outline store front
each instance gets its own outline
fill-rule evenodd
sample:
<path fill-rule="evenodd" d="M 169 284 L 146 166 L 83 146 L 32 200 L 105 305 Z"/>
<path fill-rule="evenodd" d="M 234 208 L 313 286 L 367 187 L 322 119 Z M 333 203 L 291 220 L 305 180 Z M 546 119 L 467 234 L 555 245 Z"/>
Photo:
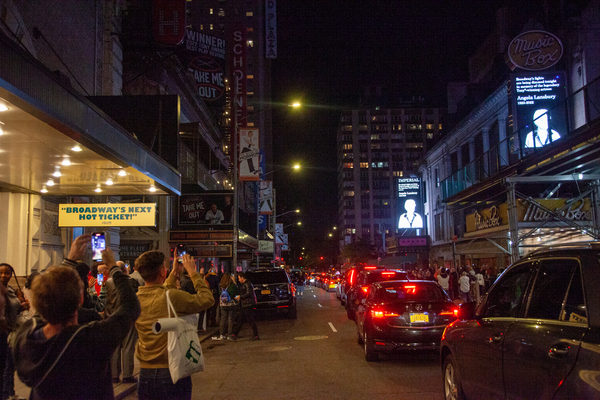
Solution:
<path fill-rule="evenodd" d="M 148 196 L 158 200 L 152 203 L 162 203 L 168 195 L 180 195 L 181 181 L 179 172 L 144 146 L 129 132 L 108 117 L 92 103 L 61 82 L 40 63 L 13 43 L 0 36 L 0 143 L 1 161 L 0 169 L 0 253 L 4 256 L 2 261 L 13 265 L 18 276 L 28 275 L 32 270 L 41 270 L 62 261 L 65 248 L 70 244 L 77 229 L 61 227 L 59 223 L 60 204 L 79 203 L 117 203 L 124 195 L 144 199 Z M 106 229 L 112 238 L 109 244 L 117 253 L 119 248 L 119 229 L 116 223 Z M 166 218 L 159 217 L 154 220 L 160 231 L 166 232 Z M 99 222 L 96 228 L 85 228 L 90 232 L 103 227 Z"/>

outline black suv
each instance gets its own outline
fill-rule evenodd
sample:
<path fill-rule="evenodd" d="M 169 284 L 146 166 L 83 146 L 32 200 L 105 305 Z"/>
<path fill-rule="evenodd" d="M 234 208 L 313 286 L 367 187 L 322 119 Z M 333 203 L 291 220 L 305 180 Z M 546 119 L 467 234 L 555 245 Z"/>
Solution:
<path fill-rule="evenodd" d="M 247 271 L 248 275 L 248 279 L 253 285 L 257 300 L 256 309 L 271 309 L 287 313 L 288 318 L 297 319 L 295 287 L 291 282 L 286 271 L 282 269 L 257 269 Z"/>
<path fill-rule="evenodd" d="M 506 398 L 539 399 L 575 398 L 580 399 L 600 398 L 600 249 L 564 249 L 535 253 L 515 263 L 503 272 L 477 306 L 471 302 L 460 305 L 457 319 L 445 329 L 441 344 L 441 359 L 445 399 L 483 398 L 487 399 Z"/>
<path fill-rule="evenodd" d="M 355 320 L 356 311 L 362 299 L 363 299 L 367 296 L 371 283 L 394 280 L 408 280 L 406 272 L 401 270 L 391 269 L 374 269 L 374 267 L 366 267 L 357 274 L 356 283 L 351 286 L 346 293 L 346 302 L 345 306 L 347 311 L 347 317 L 351 320 Z"/>

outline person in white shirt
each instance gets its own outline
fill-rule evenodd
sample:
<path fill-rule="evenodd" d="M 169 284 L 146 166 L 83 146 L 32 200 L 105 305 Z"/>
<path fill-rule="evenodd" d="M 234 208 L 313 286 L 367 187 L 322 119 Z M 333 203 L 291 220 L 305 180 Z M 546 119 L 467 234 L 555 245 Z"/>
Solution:
<path fill-rule="evenodd" d="M 225 219 L 223 214 L 221 210 L 218 210 L 216 204 L 212 203 L 214 204 L 211 204 L 211 209 L 206 212 L 205 216 L 205 220 L 210 222 L 208 223 L 212 224 L 221 224 L 224 219 Z"/>
<path fill-rule="evenodd" d="M 466 302 L 471 301 L 470 288 L 470 280 L 466 271 L 463 271 L 459 280 L 459 284 L 460 298 L 462 303 Z"/>
<path fill-rule="evenodd" d="M 414 199 L 409 199 L 404 202 L 404 207 L 407 212 L 402 214 L 399 219 L 399 223 L 398 228 L 402 229 L 407 228 L 423 228 L 423 221 L 421 216 L 417 213 L 415 213 L 416 203 Z"/>

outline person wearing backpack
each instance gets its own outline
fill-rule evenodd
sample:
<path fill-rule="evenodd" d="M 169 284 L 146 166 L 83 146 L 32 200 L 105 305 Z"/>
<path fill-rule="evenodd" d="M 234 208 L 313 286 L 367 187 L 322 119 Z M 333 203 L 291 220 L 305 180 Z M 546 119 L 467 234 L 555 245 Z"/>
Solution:
<path fill-rule="evenodd" d="M 235 298 L 240 293 L 237 286 L 229 273 L 224 273 L 219 284 L 221 292 L 219 300 L 220 314 L 220 335 L 218 336 L 212 337 L 212 340 L 224 340 L 232 337 L 233 327 L 239 312 L 239 303 Z"/>

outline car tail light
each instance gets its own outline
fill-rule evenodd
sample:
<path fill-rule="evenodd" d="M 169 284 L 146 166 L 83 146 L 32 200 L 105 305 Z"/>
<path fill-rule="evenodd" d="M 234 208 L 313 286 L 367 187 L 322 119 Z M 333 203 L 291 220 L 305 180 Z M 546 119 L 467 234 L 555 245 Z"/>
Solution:
<path fill-rule="evenodd" d="M 360 288 L 362 289 L 362 290 L 365 295 L 368 294 L 369 288 L 368 286 L 364 286 Z"/>
<path fill-rule="evenodd" d="M 415 285 L 405 285 L 404 288 L 406 293 L 416 294 L 417 286 Z"/>
<path fill-rule="evenodd" d="M 382 275 L 395 275 L 395 272 L 382 272 Z"/>
<path fill-rule="evenodd" d="M 372 319 L 373 318 L 379 319 L 384 318 L 393 317 L 397 317 L 400 315 L 399 314 L 392 312 L 391 312 L 384 310 L 376 310 L 374 309 L 370 311 Z"/>
<path fill-rule="evenodd" d="M 368 270 L 373 270 L 378 268 L 375 266 L 367 266 L 363 269 Z"/>
<path fill-rule="evenodd" d="M 448 308 L 447 308 L 438 314 L 441 315 L 452 315 L 456 317 L 458 316 L 458 307 L 453 306 Z"/>

